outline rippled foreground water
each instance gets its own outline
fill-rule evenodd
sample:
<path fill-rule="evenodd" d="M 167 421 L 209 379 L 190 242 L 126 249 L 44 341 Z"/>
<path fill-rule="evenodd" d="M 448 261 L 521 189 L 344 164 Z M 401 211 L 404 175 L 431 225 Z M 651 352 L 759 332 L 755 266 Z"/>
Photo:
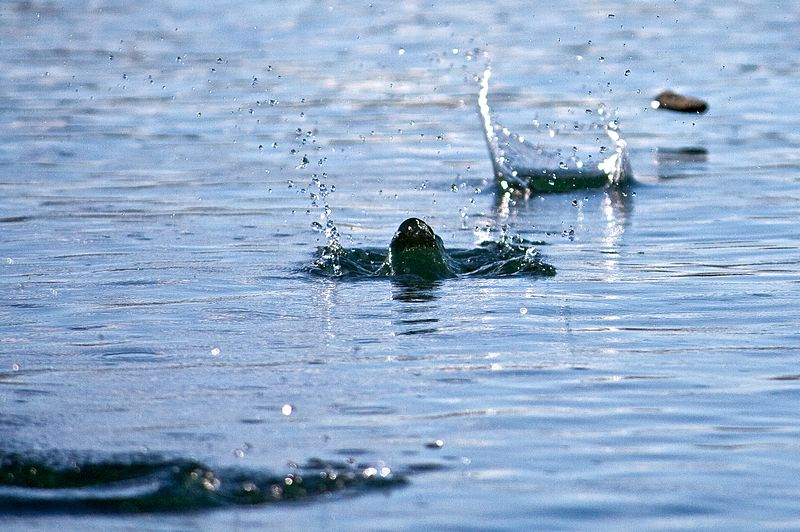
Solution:
<path fill-rule="evenodd" d="M 800 284 L 800 139 L 796 101 L 799 7 L 771 2 L 512 2 L 504 3 L 214 2 L 53 2 L 5 1 L 0 7 L 0 511 L 3 530 L 358 529 L 722 529 L 797 528 L 800 517 Z M 616 112 L 636 182 L 632 187 L 509 196 L 497 189 L 477 107 L 479 76 L 491 64 L 489 103 L 502 126 L 536 144 L 553 130 L 570 158 L 601 108 Z M 384 251 L 400 221 L 423 217 L 452 249 L 470 250 L 511 237 L 533 242 L 555 275 L 463 276 L 422 285 L 381 278 L 362 281 L 309 273 L 329 235 L 348 250 Z M 702 116 L 650 109 L 651 97 L 666 87 L 706 99 L 711 109 Z"/>

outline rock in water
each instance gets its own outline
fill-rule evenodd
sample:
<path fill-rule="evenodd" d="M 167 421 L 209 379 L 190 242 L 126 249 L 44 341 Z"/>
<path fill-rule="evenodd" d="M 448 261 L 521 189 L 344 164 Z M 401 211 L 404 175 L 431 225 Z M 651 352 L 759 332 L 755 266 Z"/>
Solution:
<path fill-rule="evenodd" d="M 434 280 L 455 277 L 456 274 L 442 240 L 427 223 L 417 218 L 409 218 L 402 223 L 395 233 L 390 245 L 387 260 L 392 275 L 405 275 L 418 277 L 427 280 Z"/>
<path fill-rule="evenodd" d="M 685 96 L 670 90 L 667 90 L 657 95 L 650 105 L 655 109 L 663 109 L 687 113 L 695 113 L 700 114 L 707 111 L 708 105 L 705 101 L 698 98 Z"/>

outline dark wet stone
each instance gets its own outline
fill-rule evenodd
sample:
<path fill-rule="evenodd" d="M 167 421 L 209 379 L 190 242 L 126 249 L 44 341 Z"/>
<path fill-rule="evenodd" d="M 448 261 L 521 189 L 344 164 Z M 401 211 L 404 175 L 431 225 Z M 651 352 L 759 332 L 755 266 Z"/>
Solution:
<path fill-rule="evenodd" d="M 699 114 L 707 111 L 708 105 L 705 101 L 698 98 L 686 96 L 682 95 L 670 90 L 666 90 L 657 95 L 652 102 L 652 106 L 657 109 L 663 109 L 687 113 L 695 113 Z"/>
<path fill-rule="evenodd" d="M 455 272 L 442 241 L 428 224 L 417 218 L 409 218 L 402 223 L 396 232 L 390 244 L 390 251 L 388 261 L 394 275 L 412 275 L 423 279 L 436 280 L 455 276 Z"/>

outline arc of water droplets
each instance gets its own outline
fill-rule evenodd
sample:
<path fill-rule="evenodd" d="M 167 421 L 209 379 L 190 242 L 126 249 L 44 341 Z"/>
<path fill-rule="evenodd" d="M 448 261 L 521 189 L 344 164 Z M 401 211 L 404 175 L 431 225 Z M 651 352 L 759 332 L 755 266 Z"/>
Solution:
<path fill-rule="evenodd" d="M 491 112 L 488 101 L 489 83 L 491 69 L 488 65 L 480 78 L 480 88 L 478 96 L 478 105 L 484 129 L 485 137 L 492 159 L 493 168 L 497 177 L 515 179 L 518 175 L 516 165 L 511 161 L 529 154 L 544 161 L 546 154 L 541 148 L 526 141 L 525 138 L 512 132 L 498 124 L 492 122 Z M 605 106 L 601 105 L 597 113 L 603 120 L 602 124 L 595 124 L 595 128 L 601 126 L 615 147 L 610 155 L 597 164 L 596 169 L 608 176 L 610 183 L 619 184 L 631 178 L 632 174 L 625 141 L 620 134 L 617 122 L 613 115 L 609 117 Z M 575 168 L 579 170 L 584 167 L 584 162 L 573 155 Z M 560 170 L 567 170 L 570 166 L 562 159 L 558 164 Z M 508 141 L 501 147 L 501 136 Z M 550 136 L 556 132 L 548 127 Z M 549 167 L 544 163 L 542 169 Z M 556 154 L 561 157 L 560 151 Z M 601 153 L 606 150 L 601 148 Z"/>

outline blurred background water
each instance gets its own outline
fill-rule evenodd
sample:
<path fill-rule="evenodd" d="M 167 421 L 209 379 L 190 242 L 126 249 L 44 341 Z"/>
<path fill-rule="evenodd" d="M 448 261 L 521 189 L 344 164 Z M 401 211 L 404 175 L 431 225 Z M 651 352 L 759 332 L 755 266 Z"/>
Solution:
<path fill-rule="evenodd" d="M 800 6 L 770 2 L 459 2 L 135 2 L 32 0 L 0 4 L 0 451 L 40 463 L 159 456 L 241 471 L 282 473 L 316 458 L 391 470 L 402 485 L 308 498 L 306 504 L 226 505 L 213 511 L 123 515 L 74 511 L 70 505 L 36 511 L 37 490 L 0 489 L 4 529 L 444 529 L 795 528 L 799 522 L 800 238 L 800 138 L 797 106 Z M 638 184 L 633 189 L 508 198 L 497 192 L 477 110 L 478 80 L 488 61 L 493 71 L 489 101 L 504 126 L 523 135 L 538 121 L 580 122 L 601 102 L 617 111 Z M 386 247 L 397 225 L 408 216 L 423 217 L 451 247 L 467 248 L 506 232 L 547 243 L 539 249 L 558 274 L 547 278 L 454 279 L 418 290 L 387 280 L 348 282 L 310 276 L 304 271 L 327 238 L 312 225 L 333 221 L 347 247 Z M 702 97 L 711 105 L 706 115 L 683 115 L 650 109 L 650 98 L 666 87 Z M 14 500 L 32 503 L 33 512 L 13 512 Z"/>

